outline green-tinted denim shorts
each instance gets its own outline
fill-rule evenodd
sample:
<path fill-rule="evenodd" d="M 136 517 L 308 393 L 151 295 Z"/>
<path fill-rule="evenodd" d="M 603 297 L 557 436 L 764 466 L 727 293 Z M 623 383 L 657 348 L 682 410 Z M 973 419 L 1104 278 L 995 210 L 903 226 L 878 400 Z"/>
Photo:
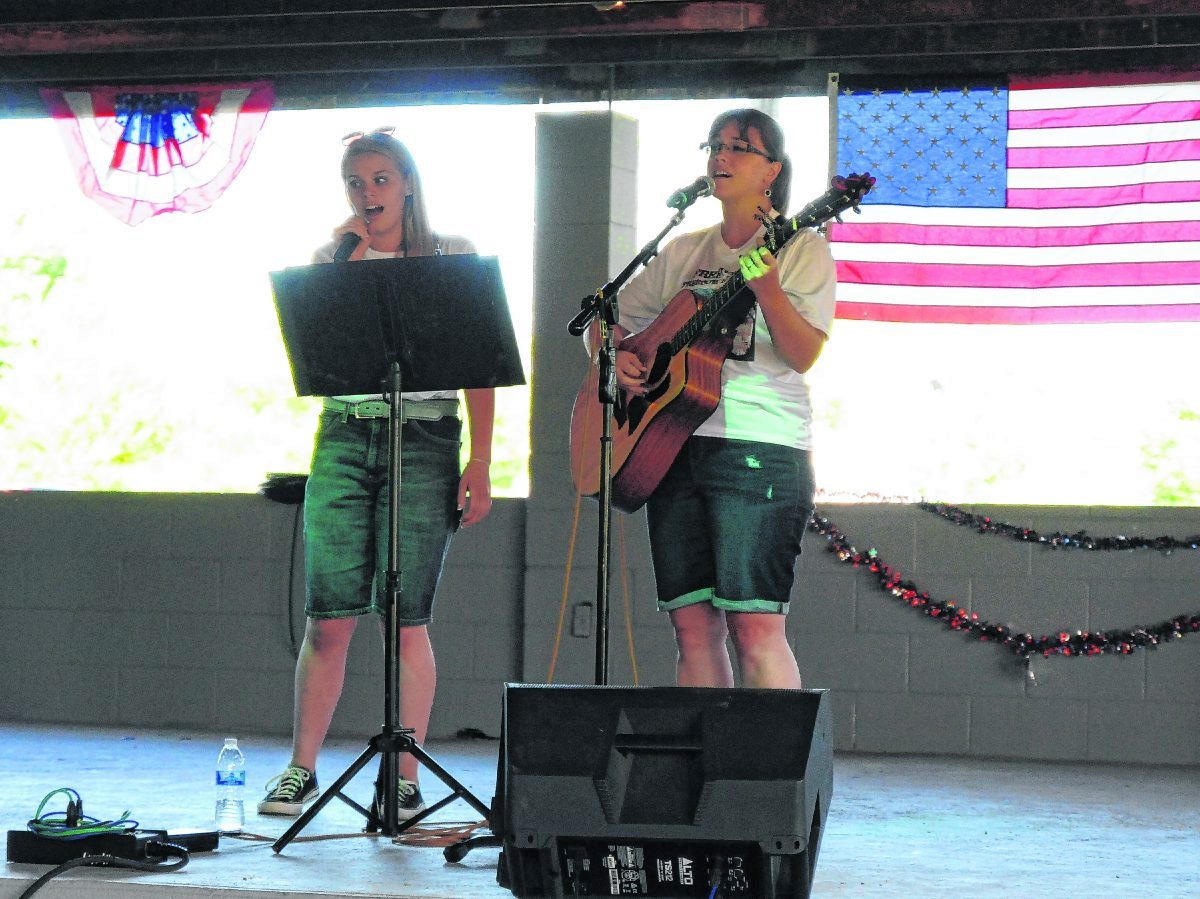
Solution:
<path fill-rule="evenodd" d="M 321 414 L 305 496 L 304 519 L 306 550 L 306 615 L 319 620 L 383 612 L 387 602 L 389 422 L 387 418 L 355 419 L 327 409 Z M 396 622 L 401 626 L 421 625 L 431 621 L 434 595 L 451 538 L 458 521 L 457 499 L 461 420 L 451 415 L 433 421 L 409 420 L 402 425 L 400 503 L 400 595 Z"/>
<path fill-rule="evenodd" d="M 809 451 L 774 444 L 691 436 L 648 502 L 648 522 L 659 609 L 668 610 L 707 601 L 716 608 L 729 611 L 787 613 L 803 533 L 813 510 L 814 478 Z"/>

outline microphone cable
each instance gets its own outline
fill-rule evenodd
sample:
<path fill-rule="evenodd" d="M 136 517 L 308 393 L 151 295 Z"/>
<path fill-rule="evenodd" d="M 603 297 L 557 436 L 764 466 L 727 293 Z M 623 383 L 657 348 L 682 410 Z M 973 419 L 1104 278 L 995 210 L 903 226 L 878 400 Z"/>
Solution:
<path fill-rule="evenodd" d="M 138 822 L 129 818 L 130 811 L 125 810 L 119 819 L 103 821 L 83 814 L 82 798 L 76 790 L 68 787 L 62 787 L 52 791 L 44 796 L 35 813 L 34 817 L 27 822 L 27 829 L 39 836 L 63 840 L 76 840 L 103 834 L 115 834 L 131 832 L 137 830 Z M 58 794 L 69 796 L 66 811 L 43 813 L 47 803 Z"/>
<path fill-rule="evenodd" d="M 27 822 L 27 829 L 41 838 L 66 842 L 79 841 L 93 837 L 116 836 L 135 833 L 139 825 L 137 821 L 130 818 L 128 809 L 116 820 L 101 820 L 84 814 L 82 799 L 77 791 L 67 786 L 49 792 L 41 801 L 33 818 Z M 160 860 L 144 861 L 104 853 L 86 854 L 66 861 L 42 875 L 20 894 L 19 899 L 29 899 L 52 879 L 74 868 L 86 866 L 112 866 L 152 872 L 167 872 L 181 869 L 188 863 L 189 855 L 185 848 L 163 840 L 150 839 L 141 847 L 148 857 L 156 857 Z M 43 813 L 47 803 L 54 797 L 61 794 L 68 797 L 66 811 Z M 176 858 L 174 862 L 166 863 L 166 858 Z"/>
<path fill-rule="evenodd" d="M 147 872 L 168 872 L 180 870 L 188 864 L 190 854 L 184 848 L 168 842 L 153 840 L 145 844 L 146 854 L 160 856 L 163 861 L 143 861 L 105 854 L 87 855 L 71 859 L 48 871 L 31 884 L 17 899 L 29 899 L 47 883 L 52 879 L 77 867 L 96 866 L 106 866 L 130 869 Z M 166 863 L 165 861 L 169 857 L 174 857 L 177 861 Z"/>

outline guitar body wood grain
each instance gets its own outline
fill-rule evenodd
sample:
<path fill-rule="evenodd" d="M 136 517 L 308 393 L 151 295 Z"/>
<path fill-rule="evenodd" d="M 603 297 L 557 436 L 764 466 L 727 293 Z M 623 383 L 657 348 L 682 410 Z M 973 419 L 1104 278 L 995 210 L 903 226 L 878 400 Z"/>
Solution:
<path fill-rule="evenodd" d="M 617 349 L 636 353 L 653 377 L 646 397 L 622 393 L 613 421 L 612 500 L 614 508 L 631 513 L 643 505 L 667 471 L 687 438 L 713 413 L 721 398 L 721 370 L 732 341 L 732 334 L 703 332 L 688 346 L 671 356 L 668 346 L 674 336 L 697 311 L 695 295 L 685 290 L 677 294 L 648 328 L 623 340 Z M 584 495 L 597 495 L 600 485 L 600 441 L 602 407 L 597 398 L 598 368 L 594 363 L 574 403 L 571 430 L 572 470 L 577 491 Z M 665 372 L 655 371 L 666 360 Z"/>

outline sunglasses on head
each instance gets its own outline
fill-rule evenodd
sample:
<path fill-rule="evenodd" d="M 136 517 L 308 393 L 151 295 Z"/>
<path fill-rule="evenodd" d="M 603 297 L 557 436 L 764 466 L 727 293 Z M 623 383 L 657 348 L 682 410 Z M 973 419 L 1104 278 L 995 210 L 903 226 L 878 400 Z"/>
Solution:
<path fill-rule="evenodd" d="M 360 131 L 353 131 L 343 136 L 342 140 L 343 146 L 348 146 L 355 141 L 361 138 L 367 137 L 386 136 L 392 136 L 396 130 L 395 126 L 384 126 L 368 132 Z"/>

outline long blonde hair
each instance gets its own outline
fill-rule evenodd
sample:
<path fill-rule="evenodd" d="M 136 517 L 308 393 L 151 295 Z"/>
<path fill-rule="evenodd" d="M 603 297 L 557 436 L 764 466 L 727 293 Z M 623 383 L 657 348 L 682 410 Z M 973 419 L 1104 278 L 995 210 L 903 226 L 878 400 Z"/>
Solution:
<path fill-rule="evenodd" d="M 349 163 L 354 157 L 369 153 L 378 153 L 392 160 L 407 182 L 410 192 L 406 199 L 402 218 L 403 235 L 401 248 L 405 256 L 433 255 L 437 250 L 438 240 L 429 223 L 420 176 L 412 156 L 404 144 L 386 132 L 371 132 L 355 139 L 346 147 L 341 164 L 343 178 L 349 177 Z"/>

